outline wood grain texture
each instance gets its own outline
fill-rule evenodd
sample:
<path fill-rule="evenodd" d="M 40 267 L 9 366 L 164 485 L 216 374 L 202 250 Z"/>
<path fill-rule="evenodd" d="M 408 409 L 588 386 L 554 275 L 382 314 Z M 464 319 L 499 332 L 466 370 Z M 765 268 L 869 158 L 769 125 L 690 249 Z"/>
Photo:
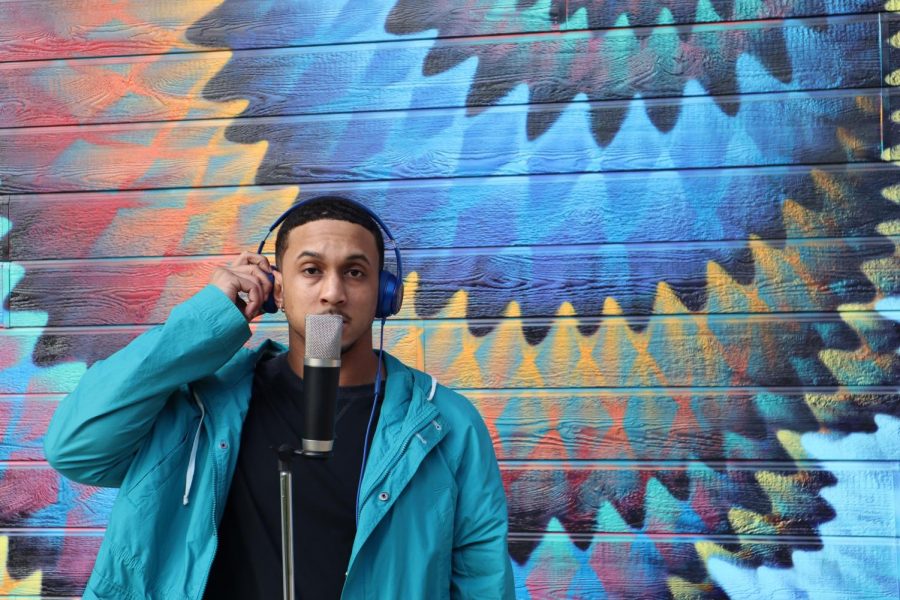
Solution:
<path fill-rule="evenodd" d="M 385 41 L 397 38 L 385 30 L 384 23 L 390 4 L 361 3 L 350 6 L 318 5 L 315 11 L 304 10 L 300 4 L 294 9 L 269 10 L 253 0 L 230 0 L 211 13 L 196 12 L 202 3 L 172 3 L 166 0 L 144 0 L 139 10 L 120 15 L 121 5 L 113 0 L 57 0 L 51 15 L 68 26 L 58 27 L 41 0 L 4 0 L 0 5 L 0 21 L 16 24 L 0 31 L 0 61 L 27 60 L 120 55 L 152 54 L 195 49 L 197 45 L 188 41 L 182 31 L 195 20 L 191 37 L 206 47 L 216 48 L 279 47 L 287 45 L 327 44 L 346 41 L 346 36 L 338 36 L 332 29 L 318 27 L 321 22 L 337 19 L 356 24 L 370 24 L 353 37 L 353 41 Z M 461 6 L 442 14 L 439 6 L 420 5 L 416 10 L 400 9 L 395 20 L 416 23 L 432 18 L 455 21 L 453 35 L 480 34 L 487 19 L 506 25 L 506 33 L 558 30 L 567 15 L 548 12 L 543 18 L 515 19 L 520 3 L 516 0 Z M 762 4 L 763 13 L 744 16 L 727 15 L 726 20 L 781 18 L 878 12 L 884 8 L 881 0 L 838 0 L 826 6 L 814 0 L 803 0 L 798 2 Z M 630 15 L 629 26 L 655 25 L 658 14 L 636 11 Z M 697 21 L 696 15 L 675 11 L 674 22 L 684 24 Z M 416 37 L 431 37 L 433 32 L 420 31 Z"/>
<path fill-rule="evenodd" d="M 648 534 L 714 535 L 750 537 L 775 535 L 773 524 L 779 520 L 778 536 L 816 535 L 814 524 L 830 521 L 834 515 L 832 507 L 819 495 L 824 486 L 839 483 L 852 488 L 857 502 L 845 507 L 842 522 L 854 525 L 830 525 L 829 535 L 860 537 L 896 537 L 899 529 L 892 505 L 873 500 L 889 498 L 900 491 L 897 467 L 871 463 L 803 465 L 745 463 L 658 465 L 577 462 L 569 464 L 531 462 L 500 465 L 510 509 L 510 533 L 515 534 L 541 534 L 551 514 L 595 514 L 610 502 L 629 504 L 636 493 L 647 506 L 647 520 L 640 532 Z M 0 527 L 16 529 L 26 523 L 28 527 L 64 528 L 105 528 L 117 490 L 86 486 L 68 481 L 48 466 L 6 466 L 0 472 Z M 635 533 L 621 518 L 601 513 L 598 519 L 571 533 Z M 729 507 L 764 516 L 775 511 L 773 520 L 753 522 L 728 521 Z M 272 482 L 277 486 L 277 471 L 272 464 Z M 189 448 L 180 460 L 186 469 Z M 566 484 L 570 481 L 584 482 L 576 488 Z M 702 517 L 694 520 L 688 514 L 691 510 Z"/>
<path fill-rule="evenodd" d="M 9 547 L 8 571 L 15 580 L 20 580 L 32 574 L 37 570 L 41 570 L 41 594 L 34 597 L 43 599 L 68 598 L 80 596 L 83 592 L 92 569 L 102 540 L 102 532 L 52 531 L 37 533 L 33 531 L 7 532 Z M 30 596 L 10 595 L 0 593 L 0 597 L 24 600 Z"/>
<path fill-rule="evenodd" d="M 900 356 L 891 354 L 900 334 L 896 313 L 857 313 L 753 315 L 668 316 L 645 319 L 610 316 L 602 319 L 517 320 L 473 322 L 451 321 L 424 323 L 426 370 L 447 386 L 466 388 L 536 388 L 688 386 L 782 386 L 893 385 L 900 370 Z M 867 340 L 884 342 L 885 355 L 874 356 L 871 347 L 860 346 L 862 332 Z M 533 347 L 528 343 L 525 330 L 541 328 L 545 342 Z"/>
<path fill-rule="evenodd" d="M 814 466 L 745 463 L 658 465 L 577 462 L 562 465 L 528 462 L 500 466 L 510 507 L 510 534 L 539 534 L 545 531 L 551 515 L 563 515 L 571 533 L 629 533 L 740 536 L 815 536 L 819 525 L 831 521 L 836 513 L 821 493 L 825 487 L 841 484 L 853 490 L 853 502 L 842 498 L 842 517 L 848 517 L 847 523 L 829 524 L 828 535 L 860 537 L 897 537 L 898 527 L 894 507 L 883 501 L 900 493 L 900 481 L 896 465 L 864 463 L 850 465 L 838 463 Z M 629 512 L 637 510 L 642 515 L 632 524 Z"/>
<path fill-rule="evenodd" d="M 881 90 L 864 90 L 750 95 L 745 97 L 663 99 L 642 101 L 644 106 L 669 106 L 680 115 L 672 132 L 648 140 L 650 124 L 619 129 L 622 112 L 635 104 L 631 102 L 572 103 L 566 112 L 571 115 L 554 123 L 552 141 L 525 145 L 525 123 L 530 114 L 558 112 L 566 106 L 553 105 L 492 107 L 489 128 L 462 109 L 419 110 L 403 113 L 402 120 L 393 112 L 238 119 L 228 129 L 228 139 L 246 144 L 267 141 L 269 160 L 262 161 L 254 182 L 263 185 L 383 179 L 414 179 L 454 176 L 458 164 L 466 163 L 466 176 L 513 175 L 659 169 L 665 154 L 666 169 L 878 161 L 881 156 Z M 0 193 L 16 193 L 195 186 L 199 174 L 205 174 L 204 186 L 241 185 L 249 178 L 243 144 L 225 144 L 214 170 L 209 172 L 205 152 L 211 140 L 230 123 L 216 120 L 163 124 L 125 124 L 0 130 Z M 369 141 L 335 149 L 319 140 L 336 138 L 351 127 L 357 140 Z M 418 144 L 381 147 L 381 141 L 393 134 L 424 141 Z M 715 102 L 741 104 L 736 117 L 728 117 Z M 447 135 L 462 136 L 467 143 L 450 150 L 443 141 Z M 602 150 L 591 137 L 599 131 L 615 139 Z M 152 151 L 147 151 L 147 140 L 157 140 Z"/>
<path fill-rule="evenodd" d="M 639 390 L 610 391 L 605 389 L 494 391 L 462 390 L 486 420 L 499 460 L 537 459 L 563 461 L 621 459 L 626 448 L 634 460 L 694 460 L 714 463 L 728 460 L 785 461 L 796 459 L 786 450 L 784 432 L 819 434 L 840 438 L 853 432 L 873 433 L 877 426 L 872 413 L 900 414 L 900 392 L 872 387 L 839 390 L 751 389 Z M 44 462 L 42 440 L 61 395 L 0 395 L 0 421 L 6 428 L 0 435 L 0 456 L 15 462 Z M 856 460 L 884 461 L 885 455 L 873 447 L 861 447 L 854 456 Z M 817 452 L 816 459 L 838 461 L 846 458 L 837 445 L 827 445 L 827 453 Z"/>
<path fill-rule="evenodd" d="M 501 314 L 513 297 L 552 297 L 556 302 L 521 304 L 521 317 L 554 317 L 562 301 L 572 303 L 579 317 L 601 317 L 607 298 L 614 298 L 625 315 L 647 314 L 661 280 L 677 292 L 680 302 L 656 305 L 654 314 L 689 314 L 692 310 L 712 314 L 824 310 L 836 308 L 839 303 L 873 301 L 876 290 L 859 266 L 864 262 L 892 257 L 899 238 L 868 238 L 859 240 L 789 240 L 785 242 L 684 243 L 560 248 L 513 248 L 440 252 L 408 251 L 403 254 L 406 274 L 416 273 L 401 319 L 425 316 L 480 316 Z M 214 269 L 232 260 L 222 257 L 71 261 L 33 261 L 21 264 L 26 274 L 9 295 L 11 327 L 36 326 L 146 325 L 162 322 L 173 308 L 207 284 Z M 813 265 L 822 292 L 809 291 L 810 282 L 797 275 L 790 258 L 802 256 L 804 265 Z M 468 290 L 466 313 L 448 315 L 444 308 L 459 289 Z M 883 293 L 900 292 L 900 270 L 885 272 L 879 281 Z M 706 255 L 717 260 L 715 269 L 696 266 Z M 752 281 L 752 291 L 734 280 L 734 272 Z M 827 295 L 828 285 L 840 290 L 840 295 Z M 645 277 L 633 275 L 638 267 Z M 266 318 L 282 321 L 280 315 Z"/>
<path fill-rule="evenodd" d="M 718 95 L 796 90 L 878 87 L 881 82 L 879 15 L 854 15 L 829 21 L 827 26 L 820 20 L 761 21 L 739 26 L 733 23 L 693 27 L 689 33 L 676 27 L 645 30 L 612 30 L 604 33 L 578 32 L 450 40 L 433 50 L 433 39 L 386 44 L 378 50 L 378 73 L 370 74 L 373 49 L 370 43 L 302 48 L 91 59 L 71 63 L 56 61 L 0 64 L 0 127 L 12 127 L 171 120 L 183 118 L 182 105 L 191 104 L 191 119 L 229 116 L 219 102 L 250 101 L 242 117 L 467 106 L 473 114 L 481 107 L 518 101 L 508 93 L 513 81 L 529 82 L 533 102 L 567 101 L 580 92 L 595 101 L 641 97 L 677 97 L 698 92 L 695 88 L 684 89 L 688 80 L 702 78 L 703 93 Z M 539 71 L 526 55 L 553 56 L 556 65 L 574 64 L 587 52 L 594 52 L 599 71 L 574 78 L 570 72 Z M 734 68 L 737 57 L 749 51 L 767 70 L 750 71 L 737 80 L 724 74 Z M 482 65 L 474 82 L 470 70 L 451 68 L 475 56 L 503 61 L 496 70 Z M 650 48 L 677 46 L 686 35 L 695 51 L 661 59 Z M 790 39 L 789 53 L 782 44 L 755 44 L 751 41 L 777 35 Z M 215 102 L 199 102 L 196 90 L 183 82 L 207 80 L 202 96 Z M 422 68 L 434 73 L 448 72 L 440 77 L 414 77 Z M 128 94 L 133 99 L 123 111 L 117 101 Z M 611 83 L 608 73 L 624 74 Z M 722 73 L 718 78 L 705 77 L 706 73 Z"/>
<path fill-rule="evenodd" d="M 0 462 L 0 525 L 3 529 L 64 528 L 73 533 L 82 528 L 105 528 L 118 490 L 110 488 L 99 488 L 70 481 L 45 464 L 40 466 L 6 465 Z"/>
<path fill-rule="evenodd" d="M 691 460 L 714 461 L 735 460 L 780 461 L 803 458 L 805 454 L 795 455 L 800 446 L 791 446 L 795 434 L 813 433 L 841 437 L 852 432 L 874 432 L 877 427 L 872 413 L 900 414 L 900 394 L 895 390 L 857 388 L 837 390 L 755 389 L 638 389 L 615 391 L 604 389 L 493 391 L 463 391 L 486 420 L 498 457 L 504 460 L 525 460 L 534 459 L 568 461 L 621 459 L 627 457 L 636 460 Z M 836 446 L 828 446 L 829 454 L 816 454 L 820 460 L 841 460 L 847 458 Z M 871 448 L 872 452 L 856 456 L 860 460 L 880 461 L 886 458 L 881 451 Z"/>
<path fill-rule="evenodd" d="M 4 460 L 19 461 L 45 461 L 42 443 L 50 420 L 61 398 L 59 395 L 45 396 L 32 396 L 20 395 L 14 396 L 0 395 L 0 455 Z"/>
<path fill-rule="evenodd" d="M 19 195 L 9 197 L 9 215 L 12 225 L 6 244 L 0 243 L 0 259 L 22 260 L 232 254 L 255 248 L 274 219 L 294 200 L 329 194 L 343 195 L 369 206 L 388 224 L 403 249 L 454 248 L 463 229 L 472 239 L 483 239 L 483 247 L 518 245 L 516 239 L 524 236 L 532 246 L 553 246 L 573 239 L 582 244 L 715 241 L 722 239 L 719 231 L 697 226 L 695 214 L 718 214 L 730 224 L 757 223 L 751 233 L 763 239 L 867 236 L 897 209 L 881 192 L 896 183 L 899 170 L 892 164 L 863 164 L 653 172 L 655 186 L 647 186 L 648 173 L 608 173 L 304 185 L 298 196 L 296 188 L 251 186 L 247 187 Z M 822 226 L 784 224 L 783 207 L 788 199 L 810 218 L 825 212 L 831 216 Z M 534 225 L 558 219 L 562 210 L 566 219 L 565 231 L 544 232 Z M 670 190 L 666 211 L 657 211 L 652 199 L 660 188 Z M 512 233 L 497 230 L 496 223 L 515 221 Z M 597 197 L 600 190 L 616 190 L 616 198 Z M 617 227 L 622 221 L 643 223 L 641 227 Z M 555 198 L 559 202 L 534 202 L 533 198 Z M 221 225 L 197 228 L 197 221 Z M 619 196 L 634 199 L 626 204 L 616 201 Z M 723 187 L 722 194 L 702 192 Z M 458 198 L 466 198 L 465 207 L 459 206 Z M 266 250 L 274 250 L 271 239 Z"/>
<path fill-rule="evenodd" d="M 212 3 L 206 0 L 173 3 L 166 0 L 154 0 L 126 5 L 114 0 L 54 0 L 51 10 L 43 0 L 4 0 L 0 5 L 0 21 L 7 25 L 0 30 L 0 62 L 30 60 L 63 59 L 91 56 L 153 54 L 199 48 L 185 39 L 184 32 L 192 23 L 209 11 Z"/>
<path fill-rule="evenodd" d="M 900 68 L 900 41 L 895 37 L 900 30 L 900 19 L 896 19 L 897 11 L 882 16 L 882 39 L 886 41 L 883 45 L 883 81 L 882 86 L 889 86 L 896 87 L 899 83 L 898 76 L 895 72 Z"/>
<path fill-rule="evenodd" d="M 525 597 L 562 599 L 570 597 L 570 590 L 577 585 L 578 595 L 584 598 L 629 598 L 651 599 L 671 597 L 672 587 L 690 597 L 700 597 L 711 590 L 695 582 L 704 569 L 697 553 L 746 568 L 745 564 L 731 556 L 715 543 L 692 538 L 674 539 L 663 536 L 630 537 L 624 536 L 584 536 L 577 545 L 564 533 L 544 534 L 529 563 L 536 565 L 517 592 Z M 799 541 L 786 542 L 786 554 L 794 556 L 796 561 L 805 563 L 825 559 L 829 568 L 828 577 L 804 579 L 801 585 L 792 588 L 787 585 L 761 586 L 756 575 L 740 581 L 727 582 L 737 597 L 750 597 L 760 600 L 806 600 L 810 598 L 851 598 L 865 600 L 885 600 L 895 593 L 888 580 L 884 586 L 861 587 L 858 583 L 861 567 L 872 564 L 894 564 L 900 557 L 900 549 L 894 539 L 857 540 L 840 538 L 830 543 L 828 558 L 815 554 L 816 544 Z M 745 556 L 760 556 L 772 552 L 777 542 L 749 543 Z M 510 540 L 511 555 L 515 556 L 533 545 L 532 536 L 521 538 L 515 537 Z M 678 573 L 669 578 L 653 576 L 669 572 L 674 568 Z M 775 570 L 772 575 L 781 575 L 783 571 Z"/>
<path fill-rule="evenodd" d="M 585 537 L 576 546 L 570 537 L 561 533 L 545 534 L 534 552 L 536 567 L 516 593 L 536 598 L 566 598 L 576 573 L 586 561 L 588 570 L 577 588 L 584 597 L 608 595 L 621 598 L 667 598 L 670 583 L 664 578 L 635 578 L 633 568 L 645 573 L 656 570 L 665 572 L 670 565 L 699 565 L 696 553 L 698 545 L 704 552 L 730 563 L 735 561 L 713 543 L 669 536 L 601 535 Z M 28 533 L 10 535 L 11 553 L 20 558 L 12 565 L 58 565 L 44 576 L 43 598 L 78 596 L 82 593 L 99 548 L 101 537 L 100 533 L 72 534 L 50 533 L 38 536 Z M 897 541 L 883 538 L 863 540 L 838 538 L 828 543 L 833 553 L 845 559 L 834 563 L 833 578 L 805 581 L 805 589 L 795 590 L 777 588 L 767 592 L 755 587 L 746 589 L 745 593 L 762 600 L 802 600 L 806 598 L 835 596 L 866 600 L 883 600 L 892 589 L 858 589 L 855 579 L 859 574 L 853 565 L 892 564 L 900 559 Z M 813 543 L 800 541 L 786 542 L 800 558 L 815 559 Z M 769 541 L 750 542 L 749 553 L 766 554 L 775 543 Z M 516 554 L 519 547 L 535 545 L 530 537 L 515 536 L 510 541 L 511 553 Z M 28 569 L 14 569 L 14 575 L 21 579 L 29 574 Z M 690 587 L 689 582 L 679 577 L 676 582 Z M 627 570 L 616 565 L 630 565 Z M 734 582 L 739 587 L 745 582 Z"/>

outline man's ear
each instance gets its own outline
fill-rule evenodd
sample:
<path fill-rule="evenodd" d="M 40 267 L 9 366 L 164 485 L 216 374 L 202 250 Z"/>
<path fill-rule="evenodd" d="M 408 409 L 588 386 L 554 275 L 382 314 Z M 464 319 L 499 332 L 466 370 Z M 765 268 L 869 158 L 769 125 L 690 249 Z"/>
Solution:
<path fill-rule="evenodd" d="M 283 274 L 273 266 L 274 285 L 273 286 L 273 295 L 276 305 L 280 308 L 284 307 L 283 300 Z"/>

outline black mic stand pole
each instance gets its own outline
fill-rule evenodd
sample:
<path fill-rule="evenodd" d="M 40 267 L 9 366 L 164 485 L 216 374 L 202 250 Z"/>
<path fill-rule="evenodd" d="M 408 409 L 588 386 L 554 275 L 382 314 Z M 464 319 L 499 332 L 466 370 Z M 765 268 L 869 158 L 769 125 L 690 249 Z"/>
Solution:
<path fill-rule="evenodd" d="M 295 600 L 294 566 L 293 553 L 294 546 L 293 535 L 292 473 L 291 466 L 293 455 L 302 455 L 303 452 L 284 444 L 278 448 L 278 460 L 281 506 L 281 532 L 284 600 Z"/>
<path fill-rule="evenodd" d="M 295 600 L 294 564 L 293 555 L 294 546 L 293 533 L 292 471 L 291 466 L 293 457 L 297 455 L 306 457 L 319 459 L 326 458 L 331 452 L 332 442 L 328 441 L 303 440 L 303 445 L 311 448 L 304 450 L 297 450 L 284 443 L 277 449 L 281 507 L 281 532 L 284 600 Z"/>

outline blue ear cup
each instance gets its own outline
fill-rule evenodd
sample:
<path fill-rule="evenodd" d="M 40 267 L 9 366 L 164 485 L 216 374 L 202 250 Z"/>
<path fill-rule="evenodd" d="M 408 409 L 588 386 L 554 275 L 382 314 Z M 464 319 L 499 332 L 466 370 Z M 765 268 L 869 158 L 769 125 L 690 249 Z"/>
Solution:
<path fill-rule="evenodd" d="M 275 300 L 274 295 L 274 289 L 275 281 L 274 274 L 270 272 L 271 273 L 266 273 L 267 279 L 268 278 L 272 285 L 272 288 L 268 296 L 264 302 L 262 306 L 262 311 L 266 313 L 274 313 L 278 312 L 278 307 Z"/>
<path fill-rule="evenodd" d="M 402 305 L 403 297 L 403 285 L 394 274 L 384 270 L 380 271 L 379 284 L 378 304 L 376 310 L 376 318 L 385 319 L 398 313 Z"/>

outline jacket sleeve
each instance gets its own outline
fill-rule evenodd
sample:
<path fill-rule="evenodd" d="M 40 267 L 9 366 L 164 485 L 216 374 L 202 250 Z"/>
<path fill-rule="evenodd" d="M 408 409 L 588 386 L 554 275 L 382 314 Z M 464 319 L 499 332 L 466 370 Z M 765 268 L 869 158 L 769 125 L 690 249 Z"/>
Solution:
<path fill-rule="evenodd" d="M 488 431 L 477 411 L 470 405 L 473 415 L 473 425 L 466 428 L 462 457 L 457 472 L 458 492 L 452 557 L 451 596 L 458 599 L 514 599 L 514 583 L 508 547 L 508 515 L 507 502 L 497 461 Z"/>
<path fill-rule="evenodd" d="M 92 365 L 72 392 L 61 401 L 50 422 L 44 441 L 45 454 L 50 465 L 70 479 L 90 485 L 119 487 L 131 462 L 169 397 L 178 387 L 213 373 L 235 354 L 250 337 L 249 326 L 237 307 L 217 288 L 210 285 L 174 309 L 165 323 L 147 331 L 111 356 Z"/>

